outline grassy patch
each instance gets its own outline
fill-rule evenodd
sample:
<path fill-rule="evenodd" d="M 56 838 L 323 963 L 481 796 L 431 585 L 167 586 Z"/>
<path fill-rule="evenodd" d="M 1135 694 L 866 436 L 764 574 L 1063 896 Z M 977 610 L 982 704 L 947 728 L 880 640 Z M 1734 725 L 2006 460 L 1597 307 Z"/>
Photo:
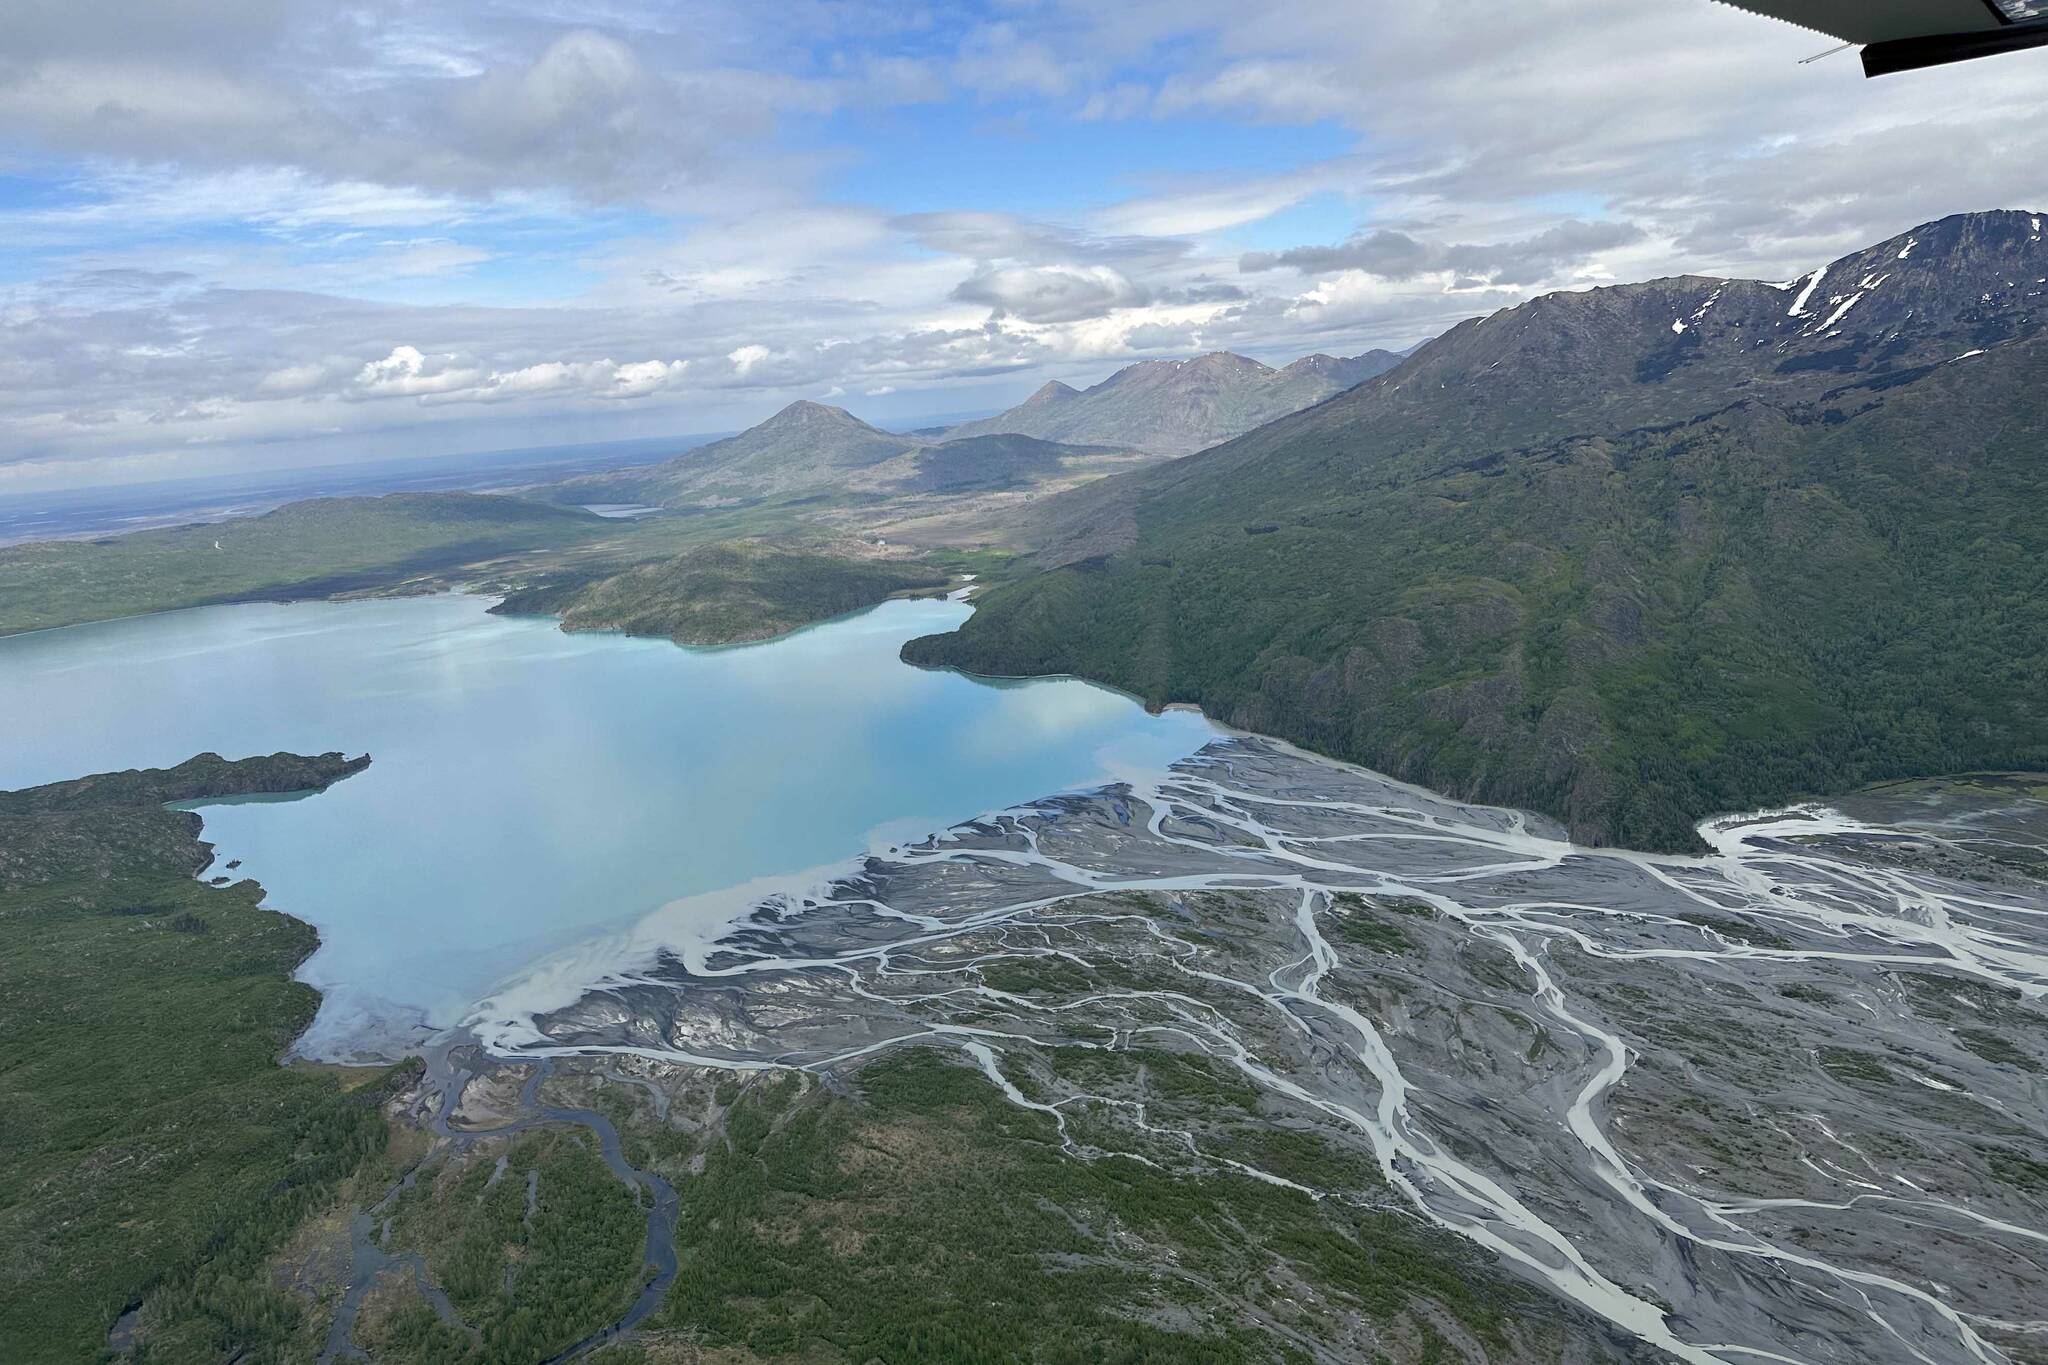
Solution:
<path fill-rule="evenodd" d="M 1375 952 L 1398 954 L 1416 954 L 1422 947 L 1403 928 L 1385 918 L 1388 913 L 1419 919 L 1415 907 L 1419 905 L 1424 913 L 1434 915 L 1434 910 L 1421 902 L 1403 901 L 1399 909 L 1382 900 L 1354 893 L 1339 893 L 1332 897 L 1331 911 L 1323 920 L 1324 931 L 1335 941 Z"/>
<path fill-rule="evenodd" d="M 1993 1173 L 1997 1178 L 2021 1189 L 2038 1192 L 2048 1192 L 2048 1163 L 2009 1148 L 1989 1149 L 1985 1154 Z"/>
<path fill-rule="evenodd" d="M 1978 1056 L 1991 1062 L 2029 1072 L 2040 1072 L 2042 1068 L 2032 1055 L 2018 1046 L 2008 1036 L 1981 1028 L 1966 1027 L 1957 1029 L 1956 1036 L 1963 1046 Z"/>
<path fill-rule="evenodd" d="M 978 967 L 983 982 L 991 988 L 1013 994 L 1053 993 L 1067 995 L 1084 994 L 1093 988 L 1093 978 L 1088 970 L 1066 959 L 1050 956 L 1005 958 Z"/>
<path fill-rule="evenodd" d="M 1840 1080 L 1867 1084 L 1886 1085 L 1896 1080 L 1894 1073 L 1876 1055 L 1860 1050 L 1834 1046 L 1821 1048 L 1819 1055 L 1820 1064 L 1830 1075 Z"/>
<path fill-rule="evenodd" d="M 1783 997 L 1805 1003 L 1819 1005 L 1831 1005 L 1835 1003 L 1836 997 L 1830 992 L 1817 986 L 1802 982 L 1795 982 L 1778 987 L 1778 993 Z"/>

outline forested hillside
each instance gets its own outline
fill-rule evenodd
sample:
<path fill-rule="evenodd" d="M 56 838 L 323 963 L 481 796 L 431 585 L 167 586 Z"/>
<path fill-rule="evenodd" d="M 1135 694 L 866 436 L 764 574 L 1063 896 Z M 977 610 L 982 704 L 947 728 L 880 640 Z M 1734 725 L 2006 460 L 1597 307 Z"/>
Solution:
<path fill-rule="evenodd" d="M 2048 518 L 2042 518 L 2048 348 L 2036 319 L 2048 257 L 2031 214 L 1947 219 L 1786 286 L 1686 279 L 1548 298 L 1457 329 L 1381 380 L 1198 457 L 1087 488 L 1059 503 L 1039 573 L 992 594 L 962 633 L 912 642 L 909 658 L 999 673 L 1079 672 L 1458 794 L 1556 812 L 1583 838 L 1662 848 L 1691 846 L 1698 818 L 1882 778 L 1986 767 L 2048 767 Z"/>

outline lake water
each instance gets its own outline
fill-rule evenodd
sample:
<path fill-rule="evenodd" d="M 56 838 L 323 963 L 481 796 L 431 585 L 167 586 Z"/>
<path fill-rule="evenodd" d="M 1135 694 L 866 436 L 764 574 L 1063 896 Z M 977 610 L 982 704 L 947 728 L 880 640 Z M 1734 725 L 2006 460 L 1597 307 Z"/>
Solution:
<path fill-rule="evenodd" d="M 557 950 L 620 928 L 677 899 L 828 864 L 1006 806 L 1183 758 L 1216 732 L 1197 714 L 1148 715 L 1129 697 L 1073 680 L 996 683 L 905 666 L 896 655 L 906 639 L 955 627 L 971 609 L 948 601 L 897 601 L 763 645 L 703 651 L 610 635 L 564 635 L 551 620 L 492 617 L 474 596 L 206 608 L 0 639 L 0 789 L 114 769 L 171 765 L 207 749 L 235 757 L 276 751 L 372 753 L 371 768 L 314 798 L 208 805 L 205 836 L 266 886 L 270 903 L 318 926 L 323 944 L 300 974 L 327 995 L 301 1050 L 318 1057 L 403 1048 L 420 1028 L 450 1025 L 494 986 Z"/>

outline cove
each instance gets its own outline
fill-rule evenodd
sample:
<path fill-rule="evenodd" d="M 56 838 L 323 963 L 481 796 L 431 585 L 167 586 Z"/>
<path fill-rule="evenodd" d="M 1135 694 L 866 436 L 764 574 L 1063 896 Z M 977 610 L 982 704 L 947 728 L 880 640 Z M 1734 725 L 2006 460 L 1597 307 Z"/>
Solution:
<path fill-rule="evenodd" d="M 973 609 L 955 601 L 895 601 L 761 645 L 704 650 L 604 634 L 563 634 L 552 620 L 488 616 L 481 598 L 450 595 L 406 599 L 210 607 L 0 639 L 0 789 L 108 770 L 174 764 L 196 753 L 371 752 L 371 768 L 310 800 L 209 804 L 203 814 L 219 860 L 264 883 L 270 904 L 316 925 L 322 945 L 299 974 L 325 996 L 299 1051 L 321 1059 L 402 1054 L 526 965 L 683 898 L 823 865 L 1018 803 L 1176 762 L 1217 733 L 1191 712 L 1148 715 L 1132 698 L 1077 680 L 992 681 L 909 667 L 897 655 L 906 639 L 956 627 Z"/>

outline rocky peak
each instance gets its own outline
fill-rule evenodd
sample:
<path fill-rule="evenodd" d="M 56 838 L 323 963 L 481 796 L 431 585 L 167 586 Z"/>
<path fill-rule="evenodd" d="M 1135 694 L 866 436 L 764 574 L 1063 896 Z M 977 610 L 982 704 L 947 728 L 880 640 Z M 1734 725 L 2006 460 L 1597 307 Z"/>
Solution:
<path fill-rule="evenodd" d="M 1283 373 L 1328 373 L 1338 368 L 1342 362 L 1337 357 L 1324 353 L 1316 353 L 1300 358 L 1283 367 Z"/>
<path fill-rule="evenodd" d="M 1183 369 L 1194 374 L 1224 375 L 1254 377 L 1272 373 L 1272 368 L 1251 358 L 1226 351 L 1217 351 L 1202 355 L 1181 363 Z"/>
<path fill-rule="evenodd" d="M 1583 406 L 1587 417 L 1644 422 L 1750 397 L 1803 403 L 1841 386 L 1845 377 L 1880 379 L 1922 371 L 2041 332 L 2048 312 L 2048 218 L 2024 211 L 1961 215 L 1927 224 L 1787 280 L 1766 281 L 1687 276 L 1549 295 L 1455 328 L 1375 386 L 1420 402 L 1431 390 L 1516 390 L 1548 408 Z"/>
<path fill-rule="evenodd" d="M 844 409 L 810 400 L 798 400 L 789 404 L 754 429 L 761 431 L 815 429 L 826 427 L 852 428 L 864 431 L 877 430 Z"/>

